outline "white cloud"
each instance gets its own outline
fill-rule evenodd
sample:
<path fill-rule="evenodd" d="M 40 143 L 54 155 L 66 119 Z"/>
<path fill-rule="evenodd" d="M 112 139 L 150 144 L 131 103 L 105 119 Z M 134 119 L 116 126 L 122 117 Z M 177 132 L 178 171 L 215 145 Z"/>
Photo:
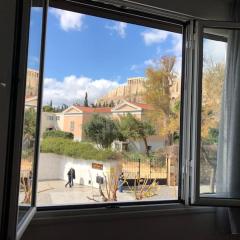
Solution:
<path fill-rule="evenodd" d="M 171 47 L 168 51 L 168 52 L 172 52 L 174 55 L 178 56 L 182 54 L 182 34 L 175 33 L 162 30 L 154 29 L 153 29 L 146 31 L 141 33 L 141 34 L 146 45 L 148 45 L 148 46 L 153 44 L 165 42 L 170 36 L 172 38 L 168 40 L 170 41 L 172 46 Z M 157 54 L 161 54 L 161 48 L 158 47 L 157 50 Z"/>
<path fill-rule="evenodd" d="M 141 34 L 146 45 L 148 46 L 153 44 L 162 43 L 166 41 L 169 41 L 170 45 L 169 43 L 168 49 L 162 49 L 164 48 L 158 46 L 156 50 L 156 54 L 161 57 L 161 56 L 166 55 L 171 55 L 176 56 L 176 63 L 174 69 L 179 76 L 181 74 L 182 56 L 182 34 L 171 32 L 161 30 L 153 29 L 152 29 L 147 31 L 141 33 Z M 145 66 L 157 67 L 159 63 L 157 60 L 153 59 L 149 59 L 144 62 Z"/>
<path fill-rule="evenodd" d="M 150 29 L 152 30 L 145 31 L 141 33 L 141 34 L 146 45 L 150 45 L 155 43 L 159 43 L 165 41 L 169 35 L 170 32 L 164 31 L 165 30 Z"/>
<path fill-rule="evenodd" d="M 108 25 L 104 27 L 112 31 L 115 31 L 121 38 L 125 38 L 126 37 L 126 33 L 127 23 L 121 22 L 116 22 L 118 23 L 114 23 L 112 26 L 108 26 Z"/>
<path fill-rule="evenodd" d="M 133 64 L 130 68 L 131 71 L 137 71 L 139 69 L 139 65 L 135 64 Z"/>
<path fill-rule="evenodd" d="M 118 82 L 104 79 L 95 80 L 84 76 L 78 77 L 74 75 L 66 76 L 62 81 L 52 78 L 44 78 L 44 87 L 43 100 L 44 104 L 49 103 L 51 99 L 54 105 L 60 105 L 64 103 L 70 105 L 79 98 L 83 103 L 85 92 L 88 92 L 89 103 L 93 103 L 97 99 L 101 97 L 113 89 L 120 85 Z"/>
<path fill-rule="evenodd" d="M 159 68 L 160 64 L 160 58 L 151 58 L 144 61 L 143 64 L 133 64 L 130 69 L 132 71 L 136 73 L 140 73 L 139 72 L 144 69 L 145 70 L 150 67 L 153 68 Z M 176 58 L 176 62 L 174 68 L 174 72 L 179 76 L 181 75 L 182 63 L 182 58 L 181 56 L 177 56 Z"/>
<path fill-rule="evenodd" d="M 178 57 L 182 55 L 182 35 L 177 33 L 171 33 L 172 39 L 172 44 L 173 48 L 172 51 L 174 55 Z"/>
<path fill-rule="evenodd" d="M 50 13 L 52 13 L 59 21 L 59 23 L 61 27 L 64 31 L 75 30 L 80 31 L 82 28 L 83 24 L 83 20 L 84 14 L 82 14 L 74 12 L 58 9 L 52 9 L 54 8 L 50 9 Z"/>
<path fill-rule="evenodd" d="M 133 64 L 130 68 L 130 70 L 136 73 L 139 73 L 143 71 L 141 70 L 145 70 L 149 67 L 157 68 L 159 65 L 159 59 L 148 59 L 143 62 L 144 63 L 138 64 Z"/>
<path fill-rule="evenodd" d="M 203 49 L 204 53 L 203 55 L 205 59 L 211 60 L 215 62 L 225 62 L 226 59 L 227 43 L 224 42 L 207 39 L 205 39 Z"/>
<path fill-rule="evenodd" d="M 174 33 L 170 33 L 171 37 L 171 41 L 172 47 L 167 50 L 167 51 L 176 57 L 176 62 L 174 67 L 174 71 L 176 72 L 178 76 L 180 76 L 182 71 L 182 34 Z"/>
<path fill-rule="evenodd" d="M 159 60 L 153 59 L 147 59 L 149 60 L 145 60 L 144 63 L 147 67 L 151 67 L 156 68 L 158 65 L 159 67 Z"/>

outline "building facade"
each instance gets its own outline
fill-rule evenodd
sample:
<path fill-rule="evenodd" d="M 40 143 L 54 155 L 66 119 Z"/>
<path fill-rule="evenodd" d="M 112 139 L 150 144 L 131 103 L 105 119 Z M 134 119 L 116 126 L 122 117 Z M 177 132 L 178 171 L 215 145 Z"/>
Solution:
<path fill-rule="evenodd" d="M 84 132 L 84 125 L 90 121 L 94 114 L 99 114 L 112 119 L 119 120 L 122 116 L 126 116 L 128 113 L 132 114 L 136 119 L 141 120 L 147 120 L 147 115 L 149 111 L 153 110 L 152 106 L 147 104 L 139 103 L 135 103 L 124 101 L 112 108 L 108 107 L 97 108 L 87 107 L 76 105 L 71 106 L 61 113 L 45 112 L 42 113 L 41 132 L 41 136 L 45 131 L 52 130 L 59 130 L 67 132 L 71 132 L 74 136 L 74 140 L 79 141 L 83 141 L 87 139 Z M 156 149 L 160 148 L 164 146 L 164 139 L 156 134 L 148 137 L 148 142 L 152 149 Z M 140 140 L 136 140 L 133 142 L 129 143 L 129 147 L 135 150 L 144 152 L 144 143 Z"/>

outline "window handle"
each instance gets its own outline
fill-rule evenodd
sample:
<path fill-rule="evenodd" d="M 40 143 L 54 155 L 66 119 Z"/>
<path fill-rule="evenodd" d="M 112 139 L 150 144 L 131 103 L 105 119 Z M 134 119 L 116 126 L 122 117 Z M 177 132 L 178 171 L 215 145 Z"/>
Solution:
<path fill-rule="evenodd" d="M 0 82 L 0 86 L 5 88 L 7 84 L 3 82 Z"/>

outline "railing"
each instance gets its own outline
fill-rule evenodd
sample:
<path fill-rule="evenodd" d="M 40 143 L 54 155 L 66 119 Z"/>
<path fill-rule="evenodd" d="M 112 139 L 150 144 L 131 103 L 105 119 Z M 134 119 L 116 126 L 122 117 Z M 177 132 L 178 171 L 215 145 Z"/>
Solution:
<path fill-rule="evenodd" d="M 168 173 L 168 160 L 169 159 L 165 158 L 164 159 L 155 157 L 151 157 L 151 158 L 140 159 L 142 158 L 136 159 L 126 160 L 123 162 L 122 169 L 123 173 L 126 178 L 130 180 L 131 179 L 141 178 L 148 179 L 151 181 L 151 179 L 157 179 L 159 180 L 159 184 L 165 184 L 167 183 Z"/>

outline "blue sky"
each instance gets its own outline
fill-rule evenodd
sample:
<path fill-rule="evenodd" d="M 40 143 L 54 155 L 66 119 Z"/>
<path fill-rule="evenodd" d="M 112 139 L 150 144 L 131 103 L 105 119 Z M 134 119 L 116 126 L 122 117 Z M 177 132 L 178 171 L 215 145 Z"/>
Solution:
<path fill-rule="evenodd" d="M 125 23 L 56 9 L 49 9 L 46 44 L 44 92 L 44 102 L 47 103 L 52 99 L 54 104 L 57 105 L 64 103 L 70 104 L 77 99 L 83 100 L 86 91 L 88 91 L 89 100 L 93 102 L 98 98 L 104 95 L 109 91 L 126 82 L 128 77 L 145 76 L 145 71 L 148 66 L 156 66 L 156 61 L 165 55 L 175 55 L 177 58 L 176 71 L 179 71 L 181 64 L 181 49 L 182 35 L 178 34 Z M 41 26 L 41 10 L 36 10 L 32 12 L 30 37 L 29 68 L 38 68 L 39 50 L 41 29 L 37 26 Z"/>

